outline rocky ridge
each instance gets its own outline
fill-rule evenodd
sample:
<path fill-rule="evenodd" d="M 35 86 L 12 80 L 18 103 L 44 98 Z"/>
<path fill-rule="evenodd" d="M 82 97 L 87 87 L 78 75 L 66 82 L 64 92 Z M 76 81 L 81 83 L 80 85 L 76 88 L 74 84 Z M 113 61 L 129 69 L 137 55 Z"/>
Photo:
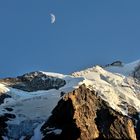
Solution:
<path fill-rule="evenodd" d="M 77 89 L 72 92 L 65 94 L 56 107 L 52 112 L 52 115 L 45 124 L 41 128 L 44 135 L 44 140 L 46 139 L 53 140 L 66 140 L 64 139 L 71 140 L 83 140 L 104 139 L 130 139 L 134 140 L 139 139 L 139 136 L 136 124 L 138 118 L 138 114 L 134 107 L 129 106 L 129 116 L 125 116 L 120 113 L 117 112 L 111 108 L 110 107 L 106 102 L 99 97 L 97 97 L 95 91 L 91 91 L 89 89 L 88 90 L 84 84 Z M 56 129 L 61 130 L 61 133 L 57 134 L 53 131 L 52 127 Z"/>
<path fill-rule="evenodd" d="M 19 76 L 15 78 L 9 78 L 1 79 L 0 82 L 3 83 L 7 83 L 5 84 L 11 87 L 25 91 L 31 92 L 41 90 L 58 89 L 61 87 L 62 87 L 66 84 L 65 80 L 51 76 L 47 75 L 42 72 L 36 71 L 37 72 L 33 72 L 27 73 L 21 76 Z"/>
<path fill-rule="evenodd" d="M 95 66 L 82 71 L 73 73 L 72 76 L 43 72 L 31 72 L 15 78 L 10 78 L 0 79 L 0 118 L 1 122 L 0 133 L 1 139 L 22 139 L 39 140 L 43 139 L 52 140 L 81 140 L 104 139 L 128 139 L 135 140 L 140 139 L 139 128 L 140 130 L 140 120 L 139 116 L 140 110 L 140 95 L 139 72 L 139 61 L 134 62 L 126 65 L 119 61 L 117 61 L 103 68 L 104 67 Z"/>

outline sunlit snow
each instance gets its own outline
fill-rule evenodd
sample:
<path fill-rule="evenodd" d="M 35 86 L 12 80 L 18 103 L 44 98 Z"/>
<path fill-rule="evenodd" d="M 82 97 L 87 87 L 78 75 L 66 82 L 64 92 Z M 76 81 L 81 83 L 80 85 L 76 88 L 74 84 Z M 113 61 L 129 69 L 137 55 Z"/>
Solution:
<path fill-rule="evenodd" d="M 8 136 L 12 136 L 18 139 L 23 139 L 28 130 L 32 135 L 31 140 L 39 140 L 43 137 L 40 131 L 40 128 L 42 125 L 48 118 L 51 114 L 52 111 L 57 104 L 61 97 L 61 92 L 67 93 L 73 90 L 83 84 L 85 84 L 90 90 L 94 90 L 97 96 L 99 96 L 104 100 L 109 103 L 110 107 L 123 114 L 128 116 L 128 105 L 132 106 L 140 112 L 140 100 L 138 97 L 140 94 L 140 85 L 136 83 L 131 74 L 140 63 L 139 60 L 129 64 L 125 64 L 121 67 L 113 66 L 106 67 L 105 69 L 99 66 L 95 66 L 82 71 L 76 72 L 71 75 L 66 75 L 48 72 L 44 72 L 40 71 L 44 74 L 54 77 L 63 79 L 66 81 L 66 85 L 57 90 L 56 89 L 36 91 L 37 92 L 28 92 L 17 89 L 11 88 L 1 83 L 0 84 L 0 92 L 4 94 L 5 93 L 11 96 L 11 98 L 6 98 L 3 104 L 0 105 L 0 114 L 8 113 L 10 112 L 4 108 L 11 108 L 14 110 L 9 113 L 15 114 L 16 118 L 12 119 L 7 122 L 9 128 L 8 131 Z M 61 133 L 61 130 L 54 129 L 53 132 L 57 134 Z"/>

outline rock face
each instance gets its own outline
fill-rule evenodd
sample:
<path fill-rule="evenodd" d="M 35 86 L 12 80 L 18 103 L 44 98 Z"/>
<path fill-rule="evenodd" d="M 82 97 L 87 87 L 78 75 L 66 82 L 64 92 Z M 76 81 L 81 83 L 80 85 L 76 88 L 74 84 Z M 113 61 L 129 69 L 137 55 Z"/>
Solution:
<path fill-rule="evenodd" d="M 58 89 L 66 84 L 65 80 L 58 78 L 50 76 L 47 76 L 47 75 L 37 71 L 38 72 L 33 72 L 25 74 L 21 76 L 19 76 L 16 78 L 8 78 L 0 80 L 0 82 L 5 82 L 7 85 L 21 90 L 30 92 L 40 90 L 41 90 Z"/>
<path fill-rule="evenodd" d="M 135 71 L 133 73 L 133 77 L 139 80 L 140 82 L 140 63 L 135 69 Z"/>
<path fill-rule="evenodd" d="M 0 116 L 0 139 L 2 139 L 2 136 L 7 136 L 7 123 L 6 122 L 10 119 L 12 119 L 16 117 L 14 114 L 5 113 L 5 114 Z"/>
<path fill-rule="evenodd" d="M 110 64 L 105 65 L 105 67 L 112 66 L 119 66 L 119 67 L 123 66 L 123 63 L 120 61 L 116 61 Z"/>
<path fill-rule="evenodd" d="M 129 139 L 134 140 L 139 139 L 138 133 L 139 124 L 137 123 L 138 126 L 135 129 L 135 122 L 139 121 L 138 120 L 138 115 L 134 108 L 133 107 L 129 107 L 130 113 L 129 111 L 130 116 L 125 116 L 109 107 L 109 105 L 99 97 L 97 97 L 95 92 L 88 89 L 83 85 L 69 93 L 64 95 L 62 99 L 58 102 L 58 104 L 53 111 L 52 114 L 45 124 L 43 125 L 41 129 L 44 136 L 44 140 L 46 139 L 51 140 L 83 140 L 104 139 Z M 59 133 L 57 133 L 58 131 L 59 129 Z"/>

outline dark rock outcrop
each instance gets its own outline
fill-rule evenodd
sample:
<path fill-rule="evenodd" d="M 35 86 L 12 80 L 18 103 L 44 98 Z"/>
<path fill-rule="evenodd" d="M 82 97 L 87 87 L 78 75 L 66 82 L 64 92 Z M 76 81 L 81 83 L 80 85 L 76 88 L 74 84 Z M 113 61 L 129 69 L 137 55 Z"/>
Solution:
<path fill-rule="evenodd" d="M 120 61 L 116 61 L 110 64 L 112 66 L 122 66 L 122 62 Z"/>
<path fill-rule="evenodd" d="M 138 79 L 140 83 L 140 62 L 139 64 L 135 69 L 133 73 L 133 77 L 137 79 L 137 81 Z"/>
<path fill-rule="evenodd" d="M 7 136 L 7 122 L 6 124 L 7 121 L 16 117 L 14 114 L 6 113 L 0 116 L 0 139 L 2 140 L 3 139 L 2 136 Z"/>
<path fill-rule="evenodd" d="M 6 122 L 11 118 L 13 117 L 14 119 L 15 115 L 7 113 L 4 114 L 2 115 L 1 113 L 0 118 L 0 139 L 3 139 L 2 136 L 6 136 L 7 132 L 7 126 Z M 11 98 L 11 96 L 3 92 L 1 92 L 0 95 L 0 106 L 3 102 L 4 103 L 5 98 Z"/>
<path fill-rule="evenodd" d="M 96 96 L 95 92 L 88 89 L 83 85 L 76 89 L 72 92 L 65 94 L 53 111 L 52 114 L 45 124 L 42 126 L 41 130 L 44 136 L 44 139 L 51 140 L 83 140 L 104 139 L 127 139 L 136 140 L 138 137 L 137 128 L 135 128 L 135 124 L 137 117 L 134 118 L 132 117 L 138 115 L 135 113 L 137 113 L 134 109 L 130 107 L 130 117 L 122 115 L 121 113 L 117 112 L 111 108 L 108 104 L 99 97 Z M 55 133 L 55 130 L 61 130 L 61 132 L 59 133 Z"/>
<path fill-rule="evenodd" d="M 3 82 L 7 84 L 7 85 L 12 87 L 15 88 L 26 91 L 30 92 L 40 90 L 58 89 L 61 87 L 62 87 L 66 84 L 65 80 L 51 76 L 47 76 L 47 75 L 41 72 L 36 71 L 38 72 L 33 72 L 25 74 L 21 76 L 19 76 L 16 78 L 9 78 L 1 79 L 0 82 Z"/>
<path fill-rule="evenodd" d="M 120 67 L 124 66 L 123 65 L 122 61 L 116 61 L 110 64 L 105 65 L 104 67 L 115 66 Z"/>
<path fill-rule="evenodd" d="M 0 95 L 0 104 L 4 103 L 4 99 L 7 98 L 11 98 L 11 96 L 5 93 L 1 94 Z"/>
<path fill-rule="evenodd" d="M 4 116 L 0 116 L 0 139 L 2 139 L 2 136 L 5 136 L 7 131 L 6 127 L 7 127 L 6 121 L 9 121 L 7 120 L 9 119 Z"/>

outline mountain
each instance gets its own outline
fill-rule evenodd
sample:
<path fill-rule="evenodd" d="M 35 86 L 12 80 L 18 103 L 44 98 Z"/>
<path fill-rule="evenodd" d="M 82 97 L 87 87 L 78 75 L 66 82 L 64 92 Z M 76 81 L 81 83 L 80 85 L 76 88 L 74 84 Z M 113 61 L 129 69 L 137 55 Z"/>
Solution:
<path fill-rule="evenodd" d="M 115 73 L 119 73 L 126 76 L 130 76 L 138 78 L 140 78 L 140 72 L 139 74 L 140 68 L 140 60 L 139 60 L 126 64 L 124 64 L 120 61 L 116 61 L 111 64 L 106 65 L 108 66 L 103 67 L 108 71 Z"/>
<path fill-rule="evenodd" d="M 127 64 L 125 64 L 119 61 L 114 62 L 105 66 L 96 66 L 81 71 L 75 72 L 70 75 L 66 75 L 55 73 L 39 71 L 27 73 L 21 76 L 13 78 L 8 78 L 0 79 L 0 137 L 5 140 L 9 139 L 30 140 L 42 140 L 40 139 L 49 140 L 79 140 L 106 139 L 131 139 L 133 140 L 140 139 L 140 119 L 139 115 L 140 109 L 140 60 Z"/>

